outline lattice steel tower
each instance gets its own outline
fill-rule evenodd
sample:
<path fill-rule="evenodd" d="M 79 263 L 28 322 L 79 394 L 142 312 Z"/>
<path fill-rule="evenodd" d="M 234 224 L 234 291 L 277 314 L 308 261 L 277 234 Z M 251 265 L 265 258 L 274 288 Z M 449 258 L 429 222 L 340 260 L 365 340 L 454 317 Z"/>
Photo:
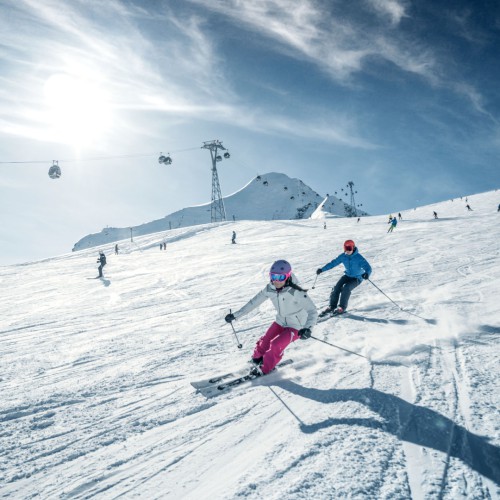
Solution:
<path fill-rule="evenodd" d="M 357 217 L 357 212 L 356 205 L 354 197 L 354 190 L 353 192 L 354 183 L 350 180 L 347 185 L 350 189 L 350 202 L 351 208 L 350 213 L 351 211 L 351 217 Z"/>
<path fill-rule="evenodd" d="M 228 159 L 230 156 L 226 149 L 219 140 L 216 140 L 204 142 L 202 148 L 210 150 L 212 162 L 212 186 L 211 209 L 211 222 L 224 221 L 226 220 L 226 216 L 216 165 L 217 162 L 222 161 L 222 156 L 218 155 L 218 150 L 225 151 L 224 158 Z"/>

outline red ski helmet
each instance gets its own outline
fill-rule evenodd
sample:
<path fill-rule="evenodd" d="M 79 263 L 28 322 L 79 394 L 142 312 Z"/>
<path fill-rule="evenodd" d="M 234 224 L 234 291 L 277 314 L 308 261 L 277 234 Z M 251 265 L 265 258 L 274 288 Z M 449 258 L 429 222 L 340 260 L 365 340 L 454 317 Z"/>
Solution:
<path fill-rule="evenodd" d="M 292 272 L 292 268 L 290 264 L 290 263 L 285 260 L 276 260 L 272 265 L 269 273 L 271 278 L 271 275 L 283 275 L 286 279 L 290 278 Z"/>
<path fill-rule="evenodd" d="M 346 240 L 344 243 L 344 251 L 347 251 L 354 250 L 355 246 L 355 242 L 352 240 Z"/>

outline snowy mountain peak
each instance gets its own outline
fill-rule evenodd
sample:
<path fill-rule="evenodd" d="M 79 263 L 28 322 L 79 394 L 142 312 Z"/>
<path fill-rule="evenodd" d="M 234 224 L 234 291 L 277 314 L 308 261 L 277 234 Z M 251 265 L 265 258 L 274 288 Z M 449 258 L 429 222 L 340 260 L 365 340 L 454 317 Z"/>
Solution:
<path fill-rule="evenodd" d="M 257 176 L 241 189 L 224 198 L 224 202 L 227 220 L 294 220 L 310 218 L 314 213 L 314 218 L 324 218 L 330 216 L 336 216 L 345 217 L 350 215 L 350 206 L 346 201 L 332 195 L 321 196 L 299 179 L 291 178 L 281 173 L 272 172 Z M 210 202 L 197 206 L 185 208 L 160 219 L 131 228 L 133 235 L 138 236 L 184 227 L 193 226 L 210 223 Z M 89 248 L 125 239 L 130 236 L 130 227 L 124 228 L 105 228 L 99 233 L 87 235 L 74 245 L 73 251 Z M 359 215 L 369 215 L 365 212 L 359 212 Z"/>

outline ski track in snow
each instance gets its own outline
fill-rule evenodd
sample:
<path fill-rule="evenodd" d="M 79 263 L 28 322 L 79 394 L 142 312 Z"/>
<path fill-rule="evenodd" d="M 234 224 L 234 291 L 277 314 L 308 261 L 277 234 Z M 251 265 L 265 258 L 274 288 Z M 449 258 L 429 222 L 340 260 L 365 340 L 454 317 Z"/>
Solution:
<path fill-rule="evenodd" d="M 110 243 L 104 280 L 94 280 L 96 251 L 87 250 L 38 262 L 0 268 L 0 389 L 0 498 L 156 498 L 279 499 L 342 498 L 487 499 L 500 497 L 500 435 L 498 365 L 500 333 L 500 267 L 498 192 L 469 196 L 475 211 L 468 214 L 457 200 L 407 211 L 394 233 L 387 234 L 386 216 L 357 219 L 329 219 L 326 231 L 321 220 L 257 222 L 248 221 L 169 231 L 167 251 L 157 250 L 166 233 L 119 242 L 123 253 L 114 257 Z M 245 366 L 255 343 L 275 316 L 269 302 L 234 324 L 244 348 L 238 351 L 231 328 L 222 319 L 229 309 L 236 310 L 264 286 L 269 266 L 277 258 L 288 258 L 306 289 L 315 281 L 315 269 L 336 257 L 346 238 L 353 238 L 374 269 L 372 279 L 402 310 L 366 281 L 352 293 L 349 314 L 316 325 L 313 334 L 322 340 L 369 357 L 369 361 L 313 340 L 295 342 L 284 354 L 295 362 L 285 369 L 209 400 L 196 392 L 188 382 Z M 327 303 L 330 290 L 343 271 L 339 267 L 320 276 L 310 294 L 320 310 Z M 238 245 L 228 245 L 233 227 L 238 232 Z M 443 219 L 430 219 L 435 208 Z"/>

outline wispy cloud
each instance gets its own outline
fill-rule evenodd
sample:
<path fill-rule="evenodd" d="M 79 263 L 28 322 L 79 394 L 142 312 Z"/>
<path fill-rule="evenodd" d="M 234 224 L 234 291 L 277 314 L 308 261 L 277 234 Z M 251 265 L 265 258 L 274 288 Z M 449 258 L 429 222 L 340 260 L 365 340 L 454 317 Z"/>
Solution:
<path fill-rule="evenodd" d="M 110 97 L 112 107 L 117 111 L 131 109 L 150 109 L 153 103 L 158 103 L 176 113 L 191 112 L 194 107 L 215 98 L 214 93 L 230 94 L 220 74 L 213 70 L 217 59 L 210 40 L 202 28 L 203 20 L 193 17 L 182 23 L 167 13 L 151 15 L 141 9 L 127 8 L 118 1 L 107 2 L 103 6 L 86 2 L 66 4 L 58 2 L 24 0 L 7 6 L 18 23 L 9 23 L 5 17 L 0 23 L 5 47 L 0 55 L 4 75 L 0 97 L 5 105 L 16 95 L 16 112 L 9 114 L 3 113 L 4 132 L 18 131 L 20 123 L 28 119 L 25 108 L 34 109 L 43 107 L 43 87 L 50 75 L 61 73 L 98 83 Z M 168 32 L 156 40 L 141 29 L 140 23 L 146 21 Z M 88 11 L 93 6 L 97 11 Z M 9 121 L 12 126 L 5 126 Z"/>
<path fill-rule="evenodd" d="M 114 0 L 103 2 L 76 1 L 62 4 L 55 0 L 3 0 L 4 8 L 12 15 L 0 18 L 0 28 L 4 45 L 0 50 L 3 77 L 0 81 L 0 129 L 5 133 L 35 137 L 46 140 L 47 136 L 43 121 L 42 89 L 48 78 L 57 72 L 92 81 L 103 89 L 115 114 L 113 134 L 132 133 L 140 129 L 142 134 L 157 137 L 158 132 L 131 118 L 141 111 L 158 111 L 170 115 L 172 123 L 180 119 L 214 121 L 270 134 L 286 134 L 303 137 L 314 137 L 328 142 L 356 148 L 378 147 L 364 138 L 354 118 L 318 119 L 313 110 L 306 117 L 306 104 L 298 113 L 282 115 L 271 110 L 263 100 L 248 105 L 225 71 L 225 63 L 219 50 L 220 36 L 215 36 L 207 11 L 223 16 L 236 26 L 272 40 L 269 50 L 314 64 L 334 81 L 347 86 L 376 59 L 388 61 L 405 72 L 417 75 L 435 86 L 448 86 L 434 51 L 422 42 L 410 40 L 396 26 L 407 14 L 406 2 L 402 0 L 365 0 L 365 9 L 375 11 L 390 29 L 381 30 L 345 13 L 342 2 L 335 1 L 322 4 L 311 0 L 255 0 L 251 2 L 236 0 L 193 0 L 185 3 L 195 8 L 173 11 L 169 4 L 149 10 L 146 6 Z M 454 83 L 453 90 L 467 97 L 478 111 L 485 112 L 481 96 L 471 85 Z M 277 87 L 273 93 L 286 93 L 286 89 Z"/>
<path fill-rule="evenodd" d="M 252 2 L 242 2 L 238 0 L 190 0 L 193 2 L 231 18 L 234 23 L 243 25 L 280 43 L 274 49 L 280 49 L 290 56 L 309 60 L 339 82 L 346 83 L 351 75 L 362 70 L 373 56 L 390 61 L 403 70 L 412 72 L 428 78 L 434 78 L 432 71 L 435 61 L 433 57 L 429 57 L 430 51 L 407 39 L 399 32 L 393 31 L 388 34 L 383 33 L 378 25 L 370 27 L 344 12 L 341 2 L 333 2 L 325 6 L 311 0 L 256 0 Z M 397 23 L 406 14 L 403 2 L 395 0 L 367 0 L 372 8 L 389 16 L 392 23 Z"/>
<path fill-rule="evenodd" d="M 407 2 L 399 0 L 366 0 L 368 5 L 374 9 L 378 14 L 384 17 L 388 17 L 393 25 L 398 25 L 402 18 L 407 17 Z"/>
<path fill-rule="evenodd" d="M 255 105 L 250 109 L 227 82 L 217 50 L 204 18 L 196 13 L 184 14 L 168 10 L 151 12 L 116 1 L 102 3 L 75 2 L 61 6 L 60 2 L 25 0 L 6 4 L 21 22 L 16 26 L 9 25 L 4 18 L 2 29 L 6 43 L 2 58 L 8 69 L 0 94 L 3 110 L 0 114 L 0 129 L 5 133 L 48 140 L 48 133 L 43 117 L 42 89 L 48 78 L 55 73 L 63 73 L 99 84 L 106 92 L 115 111 L 159 111 L 178 117 L 220 122 L 262 132 L 310 137 L 314 134 L 324 140 L 354 147 L 373 147 L 370 143 L 358 137 L 354 126 L 349 127 L 350 133 L 343 127 L 313 120 L 308 127 L 299 126 L 293 118 L 272 114 L 269 110 Z M 291 13 L 294 27 L 304 20 L 302 32 L 291 30 L 277 16 L 273 29 L 289 44 L 316 58 L 313 41 L 322 37 L 315 25 L 319 21 L 318 12 L 305 2 Z M 349 66 L 357 66 L 361 54 L 346 49 L 343 60 L 331 60 L 330 65 L 340 71 Z M 115 122 L 114 134 L 125 128 L 132 131 L 141 125 L 123 121 Z M 253 12 L 254 22 L 263 13 L 262 6 L 257 5 Z M 15 106 L 11 99 L 14 93 L 17 97 Z M 143 30 L 145 24 L 154 29 Z M 331 57 L 327 50 L 324 56 Z"/>
<path fill-rule="evenodd" d="M 458 74 L 452 75 L 446 70 L 449 63 L 446 53 L 427 43 L 425 39 L 419 39 L 398 28 L 402 19 L 411 17 L 408 0 L 365 0 L 366 14 L 374 10 L 381 19 L 388 19 L 386 27 L 377 23 L 366 23 L 366 16 L 359 15 L 358 9 L 347 9 L 347 3 L 336 1 L 322 3 L 311 0 L 255 0 L 251 2 L 243 2 L 239 0 L 189 0 L 230 19 L 234 23 L 275 41 L 271 50 L 280 51 L 289 57 L 309 61 L 327 74 L 335 81 L 343 85 L 350 85 L 354 76 L 363 74 L 374 60 L 387 61 L 403 71 L 421 78 L 433 87 L 447 88 L 466 98 L 477 112 L 488 114 L 483 107 L 480 92 Z M 460 14 L 450 11 L 443 14 L 459 27 L 462 36 L 471 38 L 473 31 L 468 22 L 470 13 L 465 11 Z M 476 33 L 475 40 L 480 38 Z"/>

